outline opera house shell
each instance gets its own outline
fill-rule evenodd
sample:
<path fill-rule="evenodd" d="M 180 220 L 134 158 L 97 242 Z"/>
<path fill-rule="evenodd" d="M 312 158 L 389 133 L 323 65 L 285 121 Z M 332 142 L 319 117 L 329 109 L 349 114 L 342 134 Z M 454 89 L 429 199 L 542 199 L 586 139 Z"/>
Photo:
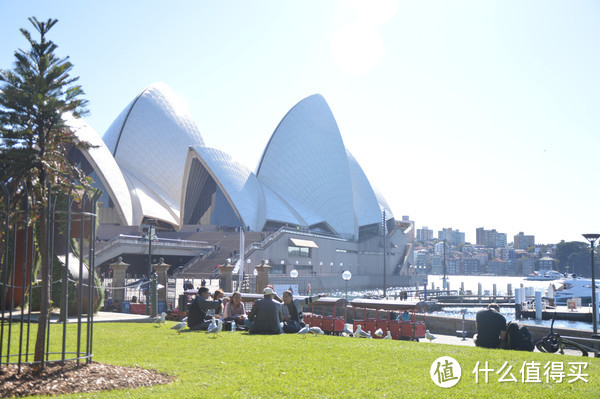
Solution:
<path fill-rule="evenodd" d="M 322 96 L 312 95 L 299 102 L 283 118 L 267 143 L 256 170 L 252 171 L 221 150 L 207 146 L 184 101 L 165 84 L 159 83 L 148 87 L 125 108 L 101 138 L 85 121 L 77 120 L 72 122 L 79 138 L 92 144 L 91 149 L 71 154 L 103 189 L 104 212 L 100 220 L 124 226 L 139 226 L 151 218 L 164 227 L 179 230 L 184 225 L 214 225 L 239 226 L 256 232 L 283 226 L 297 227 L 357 241 L 364 235 L 377 234 L 384 209 L 390 222 L 394 216 L 385 201 L 371 185 L 357 161 L 345 147 L 333 114 Z"/>

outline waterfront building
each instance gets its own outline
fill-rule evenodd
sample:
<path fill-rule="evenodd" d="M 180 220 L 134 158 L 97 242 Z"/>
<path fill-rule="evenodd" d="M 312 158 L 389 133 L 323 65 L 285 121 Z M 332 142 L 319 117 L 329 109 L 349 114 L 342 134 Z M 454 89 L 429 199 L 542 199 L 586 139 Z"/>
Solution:
<path fill-rule="evenodd" d="M 505 261 L 504 265 L 505 269 L 505 275 L 508 276 L 516 276 L 520 274 L 517 270 L 517 263 L 514 259 L 510 259 Z"/>
<path fill-rule="evenodd" d="M 463 262 L 464 268 L 464 274 L 467 275 L 476 275 L 480 274 L 480 263 L 479 259 L 478 259 L 470 257 L 469 258 L 465 258 Z"/>
<path fill-rule="evenodd" d="M 495 275 L 500 276 L 506 275 L 505 263 L 507 263 L 501 259 L 497 258 L 488 262 L 488 268 L 489 272 Z"/>
<path fill-rule="evenodd" d="M 524 275 L 531 275 L 536 269 L 535 270 L 536 264 L 536 259 L 531 257 L 523 257 L 520 259 L 521 267 L 521 274 Z"/>
<path fill-rule="evenodd" d="M 411 239 L 413 222 L 397 221 L 385 199 L 371 184 L 360 165 L 346 147 L 330 108 L 322 96 L 312 95 L 299 102 L 284 116 L 267 143 L 255 171 L 250 170 L 224 151 L 207 145 L 183 100 L 165 84 L 159 83 L 147 87 L 127 105 L 101 138 L 83 119 L 70 121 L 79 139 L 91 143 L 92 147 L 85 150 L 71 149 L 70 156 L 94 181 L 103 194 L 99 201 L 99 237 L 109 240 L 124 234 L 140 235 L 149 224 L 173 238 L 193 237 L 201 241 L 202 233 L 211 230 L 255 232 L 264 240 L 253 244 L 246 256 L 252 265 L 258 265 L 261 259 L 271 260 L 272 273 L 287 273 L 297 265 L 301 275 L 341 274 L 341 267 L 353 272 L 353 283 L 360 280 L 360 276 L 381 275 L 384 255 L 390 279 L 408 274 L 408 267 L 413 261 Z M 130 253 L 105 252 L 105 267 L 121 255 L 128 255 L 127 261 L 142 272 L 147 270 L 140 241 L 138 247 L 129 242 Z M 212 244 L 193 255 L 178 249 L 176 241 L 169 246 L 178 255 L 167 260 L 175 270 L 195 256 L 204 256 Z M 383 254 L 382 241 L 384 229 L 388 251 Z M 196 271 L 212 271 L 214 265 L 205 265 Z M 215 258 L 214 264 L 223 263 L 224 259 Z M 234 262 L 236 250 L 230 256 Z"/>
<path fill-rule="evenodd" d="M 557 270 L 557 260 L 548 256 L 546 256 L 538 260 L 539 271 L 542 272 L 553 270 Z"/>
<path fill-rule="evenodd" d="M 447 274 L 452 275 L 457 275 L 462 274 L 463 270 L 461 263 L 461 258 L 457 257 L 446 258 L 447 268 Z"/>

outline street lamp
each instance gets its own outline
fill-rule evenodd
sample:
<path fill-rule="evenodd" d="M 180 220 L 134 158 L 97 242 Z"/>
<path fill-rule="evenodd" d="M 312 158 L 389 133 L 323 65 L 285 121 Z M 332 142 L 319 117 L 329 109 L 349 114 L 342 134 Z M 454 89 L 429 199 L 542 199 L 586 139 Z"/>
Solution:
<path fill-rule="evenodd" d="M 342 273 L 342 277 L 345 281 L 346 283 L 346 289 L 345 298 L 347 302 L 348 283 L 349 280 L 351 279 L 352 275 L 350 271 L 347 270 Z"/>
<path fill-rule="evenodd" d="M 600 239 L 600 234 L 583 234 L 584 238 L 585 238 L 590 242 L 591 248 L 591 267 L 592 289 L 592 296 L 591 298 L 593 311 L 592 313 L 593 333 L 592 337 L 597 338 L 597 312 L 598 310 L 596 306 L 596 287 L 595 283 L 594 250 L 594 245 L 596 240 Z"/>
<path fill-rule="evenodd" d="M 292 271 L 291 269 L 290 276 L 293 280 L 295 283 L 295 280 L 298 276 L 299 273 L 298 272 L 296 269 L 293 269 Z M 290 289 L 291 291 L 291 286 Z"/>
<path fill-rule="evenodd" d="M 147 224 L 141 227 L 148 227 L 148 246 L 149 244 L 148 252 L 149 256 L 148 257 L 148 287 L 146 299 L 146 315 L 150 315 L 150 283 L 152 272 L 152 247 L 153 235 L 152 231 L 156 223 L 156 219 L 147 219 Z"/>

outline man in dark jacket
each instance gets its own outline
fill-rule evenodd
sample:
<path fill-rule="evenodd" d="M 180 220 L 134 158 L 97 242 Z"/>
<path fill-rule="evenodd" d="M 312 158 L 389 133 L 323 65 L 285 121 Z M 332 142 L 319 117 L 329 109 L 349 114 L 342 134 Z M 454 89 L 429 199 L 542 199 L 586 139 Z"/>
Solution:
<path fill-rule="evenodd" d="M 209 288 L 203 286 L 198 290 L 198 294 L 196 297 L 188 307 L 188 325 L 191 330 L 206 330 L 211 322 L 212 318 L 211 316 L 207 316 L 207 311 L 213 309 L 220 309 L 221 304 L 221 300 L 208 300 L 210 296 Z"/>
<path fill-rule="evenodd" d="M 248 317 L 248 321 L 247 325 L 250 329 L 250 334 L 280 334 L 282 331 L 280 323 L 283 317 L 282 313 L 281 304 L 273 299 L 274 292 L 270 287 L 266 287 L 263 292 L 264 298 L 255 301 Z"/>
<path fill-rule="evenodd" d="M 499 312 L 499 305 L 492 303 L 488 305 L 486 310 L 479 311 L 476 315 L 477 336 L 475 339 L 476 346 L 488 348 L 499 348 L 501 343 L 505 338 L 507 329 L 506 324 L 506 319 Z"/>

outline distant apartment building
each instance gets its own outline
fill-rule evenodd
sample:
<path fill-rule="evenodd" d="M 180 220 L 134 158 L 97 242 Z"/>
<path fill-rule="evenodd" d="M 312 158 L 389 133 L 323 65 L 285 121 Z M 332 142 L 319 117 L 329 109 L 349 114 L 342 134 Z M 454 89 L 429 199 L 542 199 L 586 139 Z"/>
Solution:
<path fill-rule="evenodd" d="M 507 237 L 506 233 L 499 233 L 494 229 L 490 230 L 486 230 L 482 227 L 476 229 L 476 245 L 483 245 L 488 248 L 501 248 L 507 246 Z"/>
<path fill-rule="evenodd" d="M 533 274 L 533 273 L 535 269 L 536 259 L 534 258 L 524 257 L 520 259 L 521 267 L 521 274 L 524 275 L 528 275 Z"/>
<path fill-rule="evenodd" d="M 479 269 L 481 272 L 486 264 L 487 266 L 488 260 L 488 254 L 484 252 L 480 253 L 477 253 L 473 254 L 472 253 L 470 257 L 473 259 L 477 259 L 478 260 L 480 265 Z"/>
<path fill-rule="evenodd" d="M 415 252 L 415 263 L 417 267 L 423 267 L 427 268 L 430 264 L 431 260 L 431 256 L 427 250 L 422 249 Z"/>
<path fill-rule="evenodd" d="M 464 253 L 471 253 L 475 252 L 475 247 L 472 245 L 465 245 L 461 248 L 461 252 Z"/>
<path fill-rule="evenodd" d="M 494 257 L 507 261 L 513 259 L 514 259 L 514 250 L 505 247 L 494 248 Z"/>
<path fill-rule="evenodd" d="M 491 273 L 498 276 L 501 276 L 506 274 L 505 265 L 506 262 L 500 259 L 496 258 L 488 262 L 488 267 L 489 273 Z"/>
<path fill-rule="evenodd" d="M 452 258 L 446 260 L 446 273 L 449 275 L 457 275 L 462 274 L 461 258 Z"/>
<path fill-rule="evenodd" d="M 439 275 L 443 274 L 443 256 L 441 255 L 433 255 L 431 258 L 431 274 L 434 274 Z"/>
<path fill-rule="evenodd" d="M 480 272 L 480 263 L 479 259 L 475 258 L 465 258 L 463 262 L 464 272 L 465 275 L 478 275 Z"/>
<path fill-rule="evenodd" d="M 417 241 L 428 242 L 433 241 L 434 237 L 434 231 L 429 229 L 428 228 L 428 227 L 424 225 L 422 229 L 417 229 Z"/>
<path fill-rule="evenodd" d="M 483 227 L 481 227 L 476 229 L 476 245 L 479 245 L 484 246 L 485 244 L 485 235 L 484 237 L 485 231 Z"/>
<path fill-rule="evenodd" d="M 517 269 L 517 264 L 516 260 L 512 259 L 510 259 L 504 262 L 505 270 L 504 275 L 509 276 L 516 276 L 520 274 Z"/>
<path fill-rule="evenodd" d="M 434 246 L 434 254 L 442 254 L 443 256 L 444 251 L 444 247 L 447 255 L 449 252 L 449 246 L 446 242 L 446 244 L 442 241 L 438 241 Z"/>
<path fill-rule="evenodd" d="M 446 240 L 449 244 L 457 246 L 465 243 L 465 233 L 458 230 L 454 230 L 451 228 L 445 228 L 441 231 L 438 231 L 438 240 Z"/>
<path fill-rule="evenodd" d="M 555 264 L 557 263 L 556 259 L 547 256 L 542 258 L 538 260 L 539 271 L 541 272 L 543 271 L 556 270 Z"/>
<path fill-rule="evenodd" d="M 526 235 L 522 232 L 518 232 L 520 233 L 514 236 L 514 248 L 517 249 L 527 250 L 530 247 L 534 247 L 535 245 L 535 237 L 532 235 Z"/>

